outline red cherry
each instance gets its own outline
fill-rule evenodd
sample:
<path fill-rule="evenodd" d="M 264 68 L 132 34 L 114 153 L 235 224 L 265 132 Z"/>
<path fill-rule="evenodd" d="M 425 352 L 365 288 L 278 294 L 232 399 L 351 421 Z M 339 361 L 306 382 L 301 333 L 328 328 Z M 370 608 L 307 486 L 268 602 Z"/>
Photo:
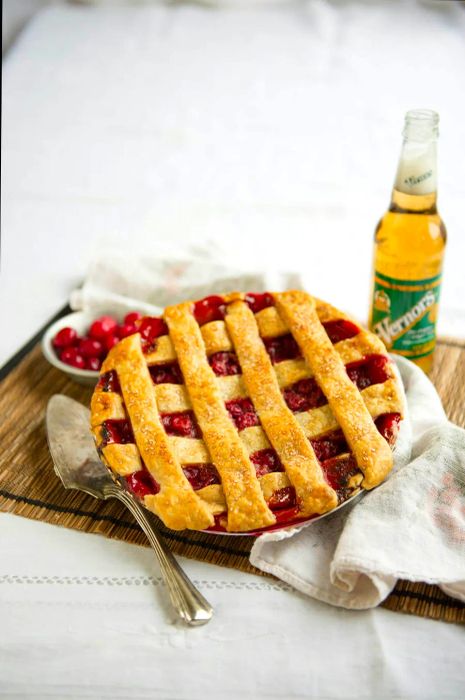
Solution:
<path fill-rule="evenodd" d="M 269 473 L 276 472 L 280 472 L 284 471 L 283 465 L 274 449 L 267 449 L 269 448 L 257 451 L 250 455 L 250 459 L 255 464 L 257 478 Z"/>
<path fill-rule="evenodd" d="M 155 384 L 162 384 L 166 383 L 181 384 L 183 383 L 183 376 L 178 363 L 174 363 L 150 366 L 149 369 L 152 379 Z"/>
<path fill-rule="evenodd" d="M 142 314 L 136 311 L 132 312 L 129 312 L 124 318 L 124 323 L 126 324 L 130 324 L 134 325 L 136 321 L 140 320 L 142 318 Z"/>
<path fill-rule="evenodd" d="M 191 464 L 193 465 L 184 466 L 183 469 L 184 474 L 194 490 L 198 490 L 212 484 L 217 484 L 222 483 L 216 467 L 212 464 Z"/>
<path fill-rule="evenodd" d="M 387 413 L 379 416 L 375 421 L 376 427 L 381 434 L 391 445 L 395 442 L 398 433 L 401 416 L 399 413 Z"/>
<path fill-rule="evenodd" d="M 134 324 L 132 323 L 124 323 L 118 327 L 118 334 L 120 338 L 124 338 L 133 334 L 137 332 L 137 330 Z"/>
<path fill-rule="evenodd" d="M 319 461 L 322 462 L 333 458 L 340 454 L 349 452 L 349 448 L 342 431 L 338 430 L 330 433 L 323 437 L 316 439 L 310 441 L 316 456 Z"/>
<path fill-rule="evenodd" d="M 81 354 L 79 354 L 78 349 L 74 347 L 68 347 L 63 350 L 60 356 L 61 361 L 67 364 L 80 369 L 85 369 L 85 361 Z"/>
<path fill-rule="evenodd" d="M 118 336 L 112 334 L 108 334 L 103 342 L 108 353 L 119 341 L 120 340 Z"/>
<path fill-rule="evenodd" d="M 123 444 L 134 443 L 134 438 L 132 428 L 130 422 L 126 419 L 108 419 L 102 423 L 101 433 L 103 441 L 103 447 L 110 443 Z"/>
<path fill-rule="evenodd" d="M 102 363 L 101 359 L 98 357 L 91 357 L 86 359 L 86 369 L 88 369 L 94 371 L 99 371 L 101 367 Z"/>
<path fill-rule="evenodd" d="M 250 293 L 245 296 L 245 301 L 254 314 L 266 308 L 274 305 L 274 300 L 272 296 L 268 293 Z"/>
<path fill-rule="evenodd" d="M 294 507 L 296 503 L 296 493 L 294 487 L 290 486 L 279 489 L 273 493 L 271 497 L 268 501 L 268 505 L 270 509 L 275 510 Z"/>
<path fill-rule="evenodd" d="M 160 489 L 160 486 L 150 474 L 146 468 L 144 468 L 125 477 L 126 482 L 130 490 L 139 498 L 143 500 L 146 495 L 159 493 Z"/>
<path fill-rule="evenodd" d="M 194 304 L 193 311 L 195 317 L 200 326 L 212 321 L 220 320 L 224 319 L 226 309 L 226 305 L 223 298 L 219 296 L 213 295 L 198 301 Z"/>
<path fill-rule="evenodd" d="M 333 321 L 326 322 L 322 324 L 324 327 L 332 343 L 336 343 L 349 338 L 353 337 L 359 333 L 360 329 L 353 323 L 347 320 L 338 319 Z"/>
<path fill-rule="evenodd" d="M 99 341 L 88 337 L 82 339 L 78 347 L 79 352 L 83 357 L 88 358 L 97 358 L 102 356 L 105 352 L 103 344 Z"/>
<path fill-rule="evenodd" d="M 138 330 L 145 341 L 151 342 L 160 336 L 168 334 L 168 328 L 164 320 L 158 317 L 145 317 L 138 326 Z"/>
<path fill-rule="evenodd" d="M 235 353 L 231 352 L 216 352 L 208 358 L 210 365 L 217 376 L 223 376 L 236 375 L 241 373 L 241 370 L 238 359 Z"/>
<path fill-rule="evenodd" d="M 259 418 L 251 400 L 247 398 L 232 399 L 224 404 L 231 418 L 239 431 L 249 427 L 255 426 L 260 424 Z"/>
<path fill-rule="evenodd" d="M 349 377 L 356 385 L 360 391 L 374 384 L 383 383 L 389 378 L 388 370 L 390 362 L 388 356 L 378 355 L 370 355 L 361 360 L 346 365 L 346 370 Z"/>
<path fill-rule="evenodd" d="M 200 430 L 196 423 L 194 415 L 191 410 L 186 412 L 182 412 L 166 414 L 161 414 L 162 423 L 168 435 L 196 438 L 201 438 Z"/>
<path fill-rule="evenodd" d="M 322 467 L 326 480 L 333 489 L 340 491 L 347 487 L 350 477 L 357 473 L 358 469 L 357 465 L 353 456 L 349 454 L 341 457 L 330 458 L 322 462 Z"/>
<path fill-rule="evenodd" d="M 121 393 L 120 385 L 117 374 L 115 370 L 111 370 L 101 375 L 97 386 L 105 392 L 117 393 Z"/>
<path fill-rule="evenodd" d="M 105 339 L 108 334 L 113 332 L 117 328 L 117 323 L 113 317 L 109 316 L 102 316 L 94 321 L 91 325 L 89 331 L 89 336 L 94 339 L 101 340 Z"/>
<path fill-rule="evenodd" d="M 52 343 L 55 349 L 63 349 L 70 346 L 74 345 L 78 340 L 78 335 L 75 329 L 70 327 L 66 327 L 59 330 L 53 339 Z"/>
<path fill-rule="evenodd" d="M 289 409 L 294 412 L 302 412 L 325 405 L 327 401 L 326 397 L 318 385 L 314 378 L 309 378 L 300 380 L 283 391 L 284 398 Z"/>
<path fill-rule="evenodd" d="M 300 355 L 300 348 L 291 334 L 287 334 L 282 336 L 271 338 L 265 338 L 263 341 L 272 362 L 277 363 L 286 360 L 298 358 Z"/>

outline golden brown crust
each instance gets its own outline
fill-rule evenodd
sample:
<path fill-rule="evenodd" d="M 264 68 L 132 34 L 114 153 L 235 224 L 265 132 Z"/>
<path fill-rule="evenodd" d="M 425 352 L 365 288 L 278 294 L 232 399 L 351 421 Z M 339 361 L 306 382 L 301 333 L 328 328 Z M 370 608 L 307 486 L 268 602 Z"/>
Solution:
<path fill-rule="evenodd" d="M 191 409 L 192 408 L 188 394 L 184 385 L 170 384 L 166 384 L 159 384 L 154 387 L 157 402 L 158 410 L 160 414 L 166 413 L 183 412 Z"/>
<path fill-rule="evenodd" d="M 274 367 L 279 386 L 283 388 L 287 387 L 301 380 L 311 376 L 311 371 L 307 364 L 303 358 L 287 360 L 278 363 Z"/>
<path fill-rule="evenodd" d="M 326 482 L 319 463 L 304 433 L 283 399 L 272 364 L 261 339 L 254 316 L 245 302 L 237 301 L 227 307 L 226 324 L 235 348 L 242 369 L 243 379 L 269 441 L 277 453 L 296 492 L 302 514 L 322 513 L 335 507 L 337 503 L 337 494 Z"/>
<path fill-rule="evenodd" d="M 247 390 L 241 375 L 232 375 L 228 376 L 216 377 L 218 388 L 224 402 L 226 402 L 234 399 L 247 397 Z"/>
<path fill-rule="evenodd" d="M 206 354 L 211 355 L 218 352 L 228 351 L 232 350 L 232 343 L 227 333 L 225 325 L 223 321 L 217 320 L 219 321 L 214 321 L 204 324 L 201 328 L 201 332 L 205 346 Z"/>
<path fill-rule="evenodd" d="M 146 362 L 149 366 L 159 364 L 172 362 L 176 360 L 176 354 L 170 337 L 166 335 L 156 339 L 153 349 L 145 355 Z"/>
<path fill-rule="evenodd" d="M 91 426 L 94 427 L 101 425 L 105 421 L 110 419 L 117 420 L 125 419 L 126 415 L 123 403 L 120 395 L 115 393 L 96 390 L 94 393 L 91 400 Z"/>
<path fill-rule="evenodd" d="M 141 469 L 142 467 L 140 456 L 135 444 L 113 444 L 105 445 L 102 450 L 103 455 L 107 464 L 109 464 L 114 472 L 121 476 L 127 476 Z"/>
<path fill-rule="evenodd" d="M 205 347 L 200 330 L 191 312 L 191 303 L 186 303 L 165 309 L 165 317 L 194 411 L 213 462 L 219 471 L 228 508 L 228 529 L 234 531 L 245 531 L 275 523 L 275 518 L 266 504 L 256 478 L 254 467 L 226 409 L 213 372 L 206 358 Z"/>
<path fill-rule="evenodd" d="M 210 460 L 210 456 L 204 440 L 185 437 L 171 436 L 169 438 L 169 444 L 181 464 L 195 464 L 208 463 Z"/>
<path fill-rule="evenodd" d="M 377 430 L 358 390 L 348 376 L 340 356 L 334 348 L 318 318 L 314 299 L 301 290 L 274 294 L 279 311 L 284 317 L 319 385 L 325 394 L 332 411 L 343 431 L 346 439 L 364 476 L 364 488 L 372 488 L 380 483 L 392 469 L 393 459 L 390 447 Z"/>
<path fill-rule="evenodd" d="M 261 337 L 264 338 L 277 337 L 289 333 L 289 329 L 284 319 L 279 314 L 275 306 L 270 306 L 258 312 L 255 317 Z"/>
<path fill-rule="evenodd" d="M 195 529 L 203 529 L 213 525 L 213 516 L 207 507 L 192 489 L 170 447 L 168 437 L 159 418 L 154 387 L 141 347 L 139 333 L 123 339 L 111 352 L 105 363 L 105 371 L 116 369 L 125 404 L 132 427 L 137 447 L 147 468 L 160 486 L 160 493 L 149 497 L 152 511 L 160 516 L 167 526 L 176 529 L 190 528 Z"/>
<path fill-rule="evenodd" d="M 192 303 L 184 303 L 166 310 L 165 316 L 171 334 L 158 337 L 149 352 L 142 353 L 139 334 L 127 338 L 112 350 L 103 364 L 101 373 L 116 370 L 123 393 L 106 392 L 98 385 L 91 401 L 91 427 L 104 462 L 118 475 L 125 477 L 143 468 L 142 458 L 160 487 L 160 492 L 145 497 L 145 504 L 173 529 L 204 529 L 213 525 L 213 516 L 228 512 L 228 529 L 235 532 L 256 529 L 275 523 L 275 517 L 266 504 L 276 492 L 291 485 L 295 487 L 303 516 L 331 509 L 337 502 L 336 494 L 327 484 L 308 440 L 321 437 L 341 428 L 363 474 L 359 473 L 349 478 L 348 489 L 359 490 L 361 478 L 365 488 L 371 488 L 385 477 L 392 462 L 390 448 L 378 433 L 373 422 L 380 414 L 404 412 L 403 400 L 392 364 L 386 366 L 388 380 L 372 385 L 360 392 L 347 376 L 344 365 L 362 360 L 371 355 L 387 355 L 382 342 L 373 334 L 361 329 L 355 336 L 332 344 L 321 324 L 334 320 L 354 320 L 326 303 L 299 291 L 274 294 L 276 305 L 261 310 L 254 315 L 243 301 L 245 294 L 234 292 L 223 297 L 227 306 L 225 320 L 213 321 L 199 327 L 192 314 Z M 328 399 L 328 404 L 295 415 L 288 409 L 281 391 L 313 375 Z M 204 438 L 177 437 L 166 434 L 159 414 L 194 411 Z M 282 336 L 292 332 L 305 356 L 272 364 L 261 339 Z M 225 401 L 251 398 L 262 424 L 237 431 L 225 407 Z M 194 491 L 184 475 L 183 465 L 203 465 L 214 463 L 223 481 Z M 244 374 L 215 377 L 207 358 L 217 352 L 231 352 L 235 350 Z M 257 451 L 275 448 L 286 471 L 268 473 L 257 478 L 250 456 Z M 186 384 L 153 384 L 147 366 L 176 362 L 180 364 Z M 101 430 L 105 421 L 130 419 L 136 444 L 106 444 L 108 428 Z"/>

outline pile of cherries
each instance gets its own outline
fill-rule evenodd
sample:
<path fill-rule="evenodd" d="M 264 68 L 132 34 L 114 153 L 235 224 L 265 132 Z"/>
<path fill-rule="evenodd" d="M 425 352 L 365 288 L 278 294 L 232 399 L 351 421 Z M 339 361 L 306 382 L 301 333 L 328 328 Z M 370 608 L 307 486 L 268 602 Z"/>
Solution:
<path fill-rule="evenodd" d="M 137 331 L 136 324 L 143 316 L 138 312 L 134 311 L 127 314 L 120 325 L 113 317 L 107 315 L 99 317 L 93 322 L 85 335 L 80 337 L 74 328 L 66 327 L 57 332 L 52 342 L 53 347 L 59 359 L 64 363 L 79 369 L 85 369 L 95 371 L 99 371 L 103 361 L 108 352 L 123 338 L 133 334 Z"/>

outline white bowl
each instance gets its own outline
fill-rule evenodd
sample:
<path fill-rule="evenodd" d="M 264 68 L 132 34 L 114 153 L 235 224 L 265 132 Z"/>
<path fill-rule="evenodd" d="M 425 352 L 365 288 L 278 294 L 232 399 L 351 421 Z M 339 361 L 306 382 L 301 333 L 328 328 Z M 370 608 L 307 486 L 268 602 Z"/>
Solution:
<path fill-rule="evenodd" d="M 64 372 L 72 379 L 81 384 L 91 386 L 97 383 L 99 376 L 99 372 L 97 371 L 76 368 L 61 361 L 56 354 L 52 344 L 53 339 L 59 330 L 66 327 L 70 327 L 76 330 L 79 336 L 85 335 L 96 316 L 82 311 L 69 314 L 61 318 L 50 326 L 46 331 L 42 339 L 42 352 L 49 363 L 58 369 Z"/>

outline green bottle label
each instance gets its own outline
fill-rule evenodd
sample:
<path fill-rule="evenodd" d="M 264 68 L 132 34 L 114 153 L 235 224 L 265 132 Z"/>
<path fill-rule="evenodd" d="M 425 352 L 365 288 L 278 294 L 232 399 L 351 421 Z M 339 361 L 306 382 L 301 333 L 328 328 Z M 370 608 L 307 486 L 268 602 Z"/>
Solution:
<path fill-rule="evenodd" d="M 441 275 L 432 278 L 412 281 L 395 279 L 375 271 L 374 291 L 371 328 L 378 335 L 388 348 L 395 352 L 411 359 L 417 359 L 428 355 L 434 350 L 435 342 L 435 330 L 440 289 Z"/>

